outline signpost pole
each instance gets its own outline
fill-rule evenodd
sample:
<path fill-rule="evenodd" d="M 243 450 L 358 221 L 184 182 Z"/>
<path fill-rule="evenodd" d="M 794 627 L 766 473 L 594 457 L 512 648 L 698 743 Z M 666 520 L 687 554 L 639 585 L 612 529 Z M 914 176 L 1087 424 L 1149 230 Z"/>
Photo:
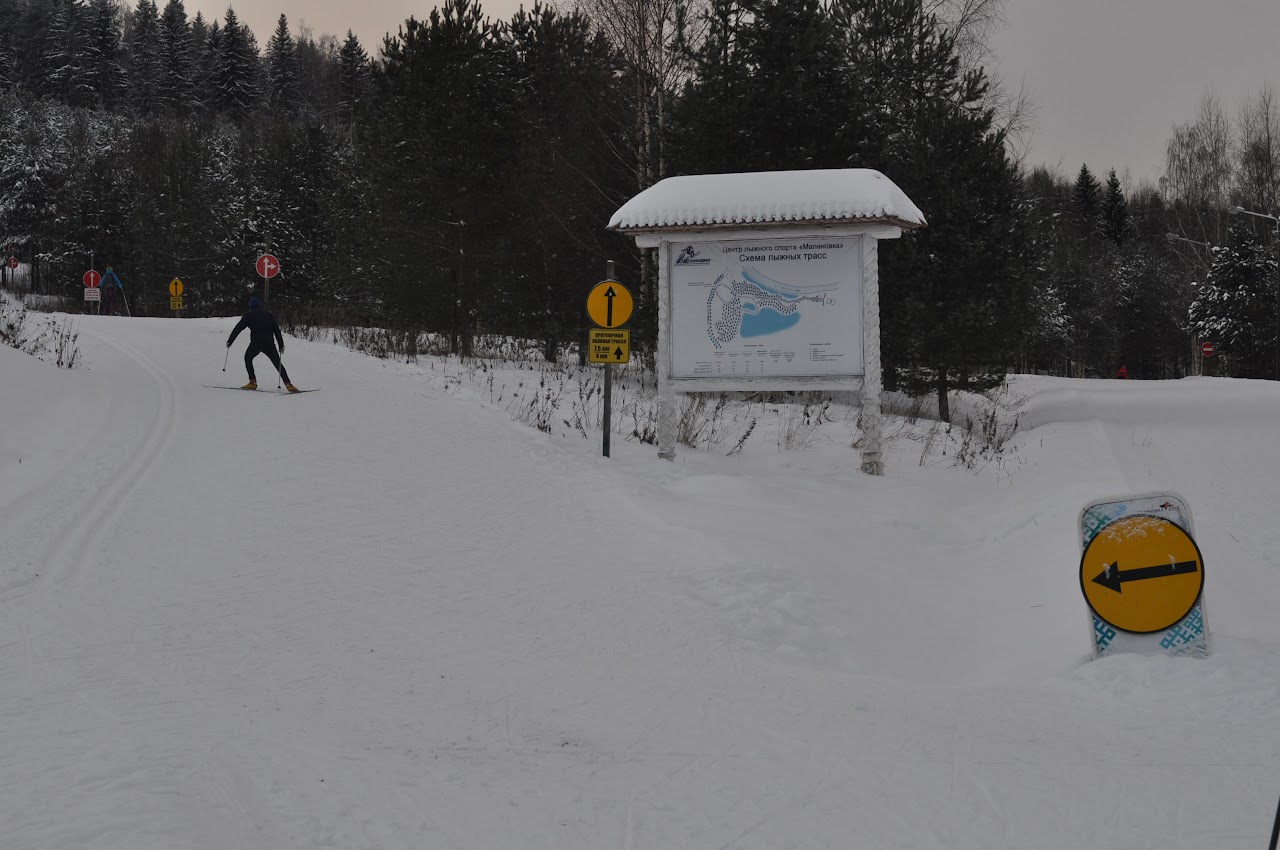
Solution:
<path fill-rule="evenodd" d="M 611 362 L 604 364 L 603 406 L 603 457 L 610 458 L 611 454 L 611 428 L 612 418 L 611 414 L 613 365 Z M 611 281 L 615 279 L 615 262 L 610 259 L 607 263 L 606 279 Z M 612 298 L 609 305 L 612 306 Z"/>
<path fill-rule="evenodd" d="M 1275 824 L 1271 838 L 1270 845 L 1270 850 L 1276 850 L 1280 844 L 1280 809 L 1278 809 Z"/>

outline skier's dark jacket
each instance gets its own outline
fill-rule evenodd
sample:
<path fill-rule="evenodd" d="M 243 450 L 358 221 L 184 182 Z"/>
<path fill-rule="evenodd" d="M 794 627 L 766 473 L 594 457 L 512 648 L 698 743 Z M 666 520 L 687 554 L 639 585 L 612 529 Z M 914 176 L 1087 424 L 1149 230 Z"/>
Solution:
<path fill-rule="evenodd" d="M 260 307 L 254 307 L 245 314 L 233 331 L 228 341 L 228 347 L 232 344 L 241 331 L 247 328 L 249 330 L 253 347 L 264 351 L 275 347 L 274 342 L 278 341 L 280 347 L 284 348 L 284 343 L 281 330 L 274 315 Z"/>

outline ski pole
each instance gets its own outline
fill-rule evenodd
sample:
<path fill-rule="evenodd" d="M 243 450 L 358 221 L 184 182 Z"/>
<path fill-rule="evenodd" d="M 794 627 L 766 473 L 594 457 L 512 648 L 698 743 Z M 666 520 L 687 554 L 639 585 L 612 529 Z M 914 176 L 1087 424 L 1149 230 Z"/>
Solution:
<path fill-rule="evenodd" d="M 1275 824 L 1271 838 L 1270 846 L 1270 850 L 1277 850 L 1278 845 L 1280 845 L 1280 810 L 1278 810 Z"/>
<path fill-rule="evenodd" d="M 226 356 L 224 358 L 224 365 L 222 369 L 224 373 L 226 372 L 227 364 L 229 360 L 229 354 L 230 346 L 227 346 Z"/>

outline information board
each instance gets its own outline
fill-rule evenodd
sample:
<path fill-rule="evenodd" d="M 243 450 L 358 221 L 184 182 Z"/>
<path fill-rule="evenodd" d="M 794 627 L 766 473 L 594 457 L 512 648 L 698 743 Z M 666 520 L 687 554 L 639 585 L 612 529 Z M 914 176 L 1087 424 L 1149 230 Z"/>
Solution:
<path fill-rule="evenodd" d="M 670 253 L 671 373 L 672 379 L 727 379 L 860 377 L 864 374 L 862 237 L 779 237 L 771 239 L 711 241 L 672 244 Z"/>

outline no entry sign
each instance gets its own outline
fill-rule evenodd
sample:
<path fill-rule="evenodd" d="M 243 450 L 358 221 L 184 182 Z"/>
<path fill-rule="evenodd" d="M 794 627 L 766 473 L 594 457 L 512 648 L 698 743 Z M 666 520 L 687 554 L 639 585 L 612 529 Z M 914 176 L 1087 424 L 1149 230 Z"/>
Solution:
<path fill-rule="evenodd" d="M 8 260 L 8 268 L 16 270 L 19 265 L 19 260 L 15 257 L 11 256 Z"/>
<path fill-rule="evenodd" d="M 273 278 L 278 275 L 281 269 L 278 259 L 273 254 L 264 254 L 259 257 L 256 262 L 256 268 L 258 275 L 264 278 L 269 279 Z"/>
<path fill-rule="evenodd" d="M 96 288 L 101 285 L 102 275 L 95 270 L 90 270 L 84 273 L 82 280 L 85 286 L 91 288 Z"/>
<path fill-rule="evenodd" d="M 1204 342 L 1201 346 L 1201 351 L 1203 357 L 1210 358 L 1216 355 L 1216 345 L 1212 342 Z"/>

